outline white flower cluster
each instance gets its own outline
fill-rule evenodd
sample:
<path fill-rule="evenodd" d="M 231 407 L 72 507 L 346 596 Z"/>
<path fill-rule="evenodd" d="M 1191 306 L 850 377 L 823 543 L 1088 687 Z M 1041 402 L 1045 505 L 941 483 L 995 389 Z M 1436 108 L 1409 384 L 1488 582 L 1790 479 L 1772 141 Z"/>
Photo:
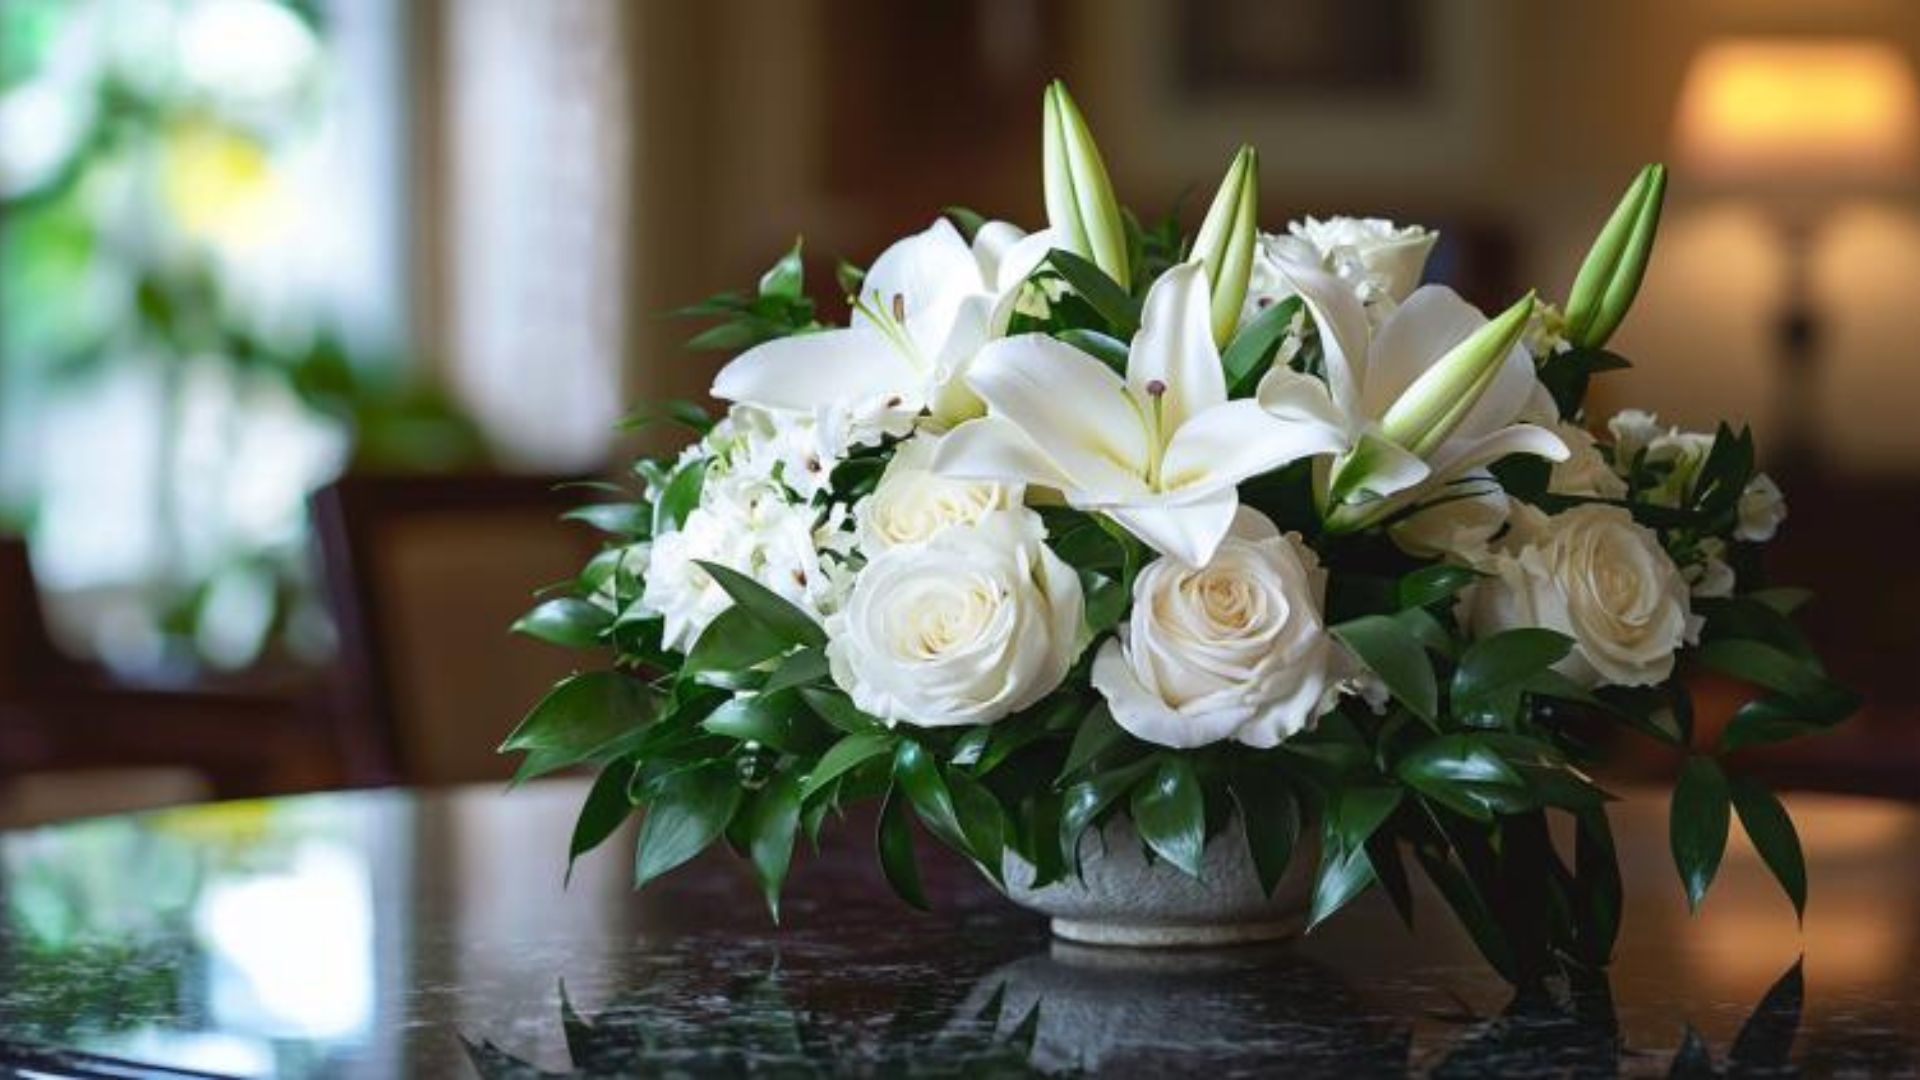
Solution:
<path fill-rule="evenodd" d="M 663 618 L 663 644 L 684 652 L 732 600 L 699 563 L 712 562 L 736 569 L 810 613 L 823 617 L 839 608 L 851 588 L 854 534 L 844 505 L 818 505 L 814 497 L 828 490 L 831 473 L 853 446 L 878 441 L 884 430 L 844 423 L 835 429 L 808 415 L 737 405 L 706 437 L 683 454 L 677 468 L 705 468 L 699 501 L 678 528 L 653 538 L 647 557 L 640 607 Z"/>
<path fill-rule="evenodd" d="M 1561 672 L 1584 685 L 1651 685 L 1671 677 L 1676 651 L 1699 633 L 1692 599 L 1733 590 L 1720 538 L 1691 537 L 1683 566 L 1619 503 L 1628 497 L 1677 505 L 1688 493 L 1712 439 L 1659 427 L 1643 412 L 1616 416 L 1609 445 L 1561 416 L 1535 371 L 1571 347 L 1560 311 L 1528 301 L 1491 320 L 1447 290 L 1419 283 L 1438 234 L 1377 219 L 1305 219 L 1280 234 L 1257 234 L 1237 326 L 1296 295 L 1302 309 L 1253 397 L 1229 400 L 1217 334 L 1234 331 L 1233 307 L 1216 314 L 1200 262 L 1173 267 L 1150 286 L 1123 366 L 1050 337 L 1005 332 L 1035 293 L 1022 287 L 1056 237 L 989 222 L 970 244 L 944 223 L 896 243 L 868 272 L 852 326 L 769 342 L 733 361 L 714 386 L 733 410 L 684 460 L 707 470 L 698 506 L 648 549 L 643 606 L 663 619 L 667 647 L 685 650 L 731 600 L 697 563 L 712 560 L 743 572 L 823 623 L 832 678 L 859 708 L 890 723 L 930 726 L 989 724 L 1037 703 L 1067 679 L 1089 644 L 1082 579 L 1056 552 L 1029 501 L 1099 514 L 1158 553 L 1134 576 L 1129 605 L 1086 669 L 1117 723 L 1143 741 L 1184 749 L 1226 740 L 1267 748 L 1308 729 L 1347 692 L 1381 703 L 1381 687 L 1329 633 L 1324 606 L 1328 575 L 1313 547 L 1237 500 L 1240 482 L 1313 458 L 1326 535 L 1380 526 L 1411 556 L 1465 563 L 1486 575 L 1460 597 L 1460 624 L 1476 637 L 1518 627 L 1549 627 L 1575 639 Z M 1487 466 L 1522 454 L 1546 460 L 1549 491 L 1576 504 L 1552 516 L 1506 493 Z M 1766 539 L 1784 515 L 1776 487 L 1760 476 L 1740 501 L 1738 540 Z M 859 446 L 884 446 L 885 468 L 861 497 L 831 489 L 835 467 Z M 1314 371 L 1289 364 L 1308 340 L 1318 341 Z M 1630 478 L 1651 464 L 1657 485 L 1630 493 Z"/>

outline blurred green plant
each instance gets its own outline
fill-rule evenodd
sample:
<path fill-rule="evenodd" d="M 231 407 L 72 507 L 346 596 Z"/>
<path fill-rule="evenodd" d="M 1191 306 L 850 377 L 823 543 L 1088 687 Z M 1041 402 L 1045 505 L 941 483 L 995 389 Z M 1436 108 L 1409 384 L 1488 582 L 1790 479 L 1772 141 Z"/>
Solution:
<path fill-rule="evenodd" d="M 297 424 L 339 434 L 348 469 L 434 472 L 484 463 L 488 450 L 477 426 L 398 352 L 348 344 L 365 338 L 261 308 L 243 256 L 279 239 L 276 230 L 312 209 L 289 198 L 283 159 L 326 122 L 327 30 L 319 5 L 306 0 L 8 0 L 0 6 L 0 407 L 0 426 L 52 401 L 87 401 L 122 376 L 154 383 L 151 445 L 128 465 L 152 470 L 149 505 L 116 509 L 150 522 L 158 546 L 149 581 L 141 582 L 166 669 L 243 665 L 284 649 L 284 633 L 312 603 L 304 538 L 268 540 L 180 505 L 180 488 L 232 482 L 190 462 L 186 441 L 207 438 L 205 411 L 195 412 L 195 388 L 213 382 L 233 396 L 233 414 L 264 396 L 294 403 Z M 0 470 L 0 526 L 31 532 L 48 491 L 16 466 Z M 236 635 L 218 625 L 235 581 L 246 583 L 254 630 Z M 239 455 L 235 431 L 218 430 L 227 461 Z M 326 482 L 320 475 L 287 477 L 297 487 Z M 240 420 L 228 415 L 212 426 L 231 430 Z"/>

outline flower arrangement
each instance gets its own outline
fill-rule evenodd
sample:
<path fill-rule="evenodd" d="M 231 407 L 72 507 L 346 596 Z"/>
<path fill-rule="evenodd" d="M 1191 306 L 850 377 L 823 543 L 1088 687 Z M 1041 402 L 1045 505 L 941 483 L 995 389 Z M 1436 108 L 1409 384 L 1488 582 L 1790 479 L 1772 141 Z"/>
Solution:
<path fill-rule="evenodd" d="M 1044 94 L 1045 229 L 1033 232 L 957 209 L 838 279 L 852 306 L 847 325 L 825 326 L 804 290 L 798 244 L 745 293 L 718 295 L 689 312 L 721 320 L 690 344 L 739 352 L 712 384 L 723 418 L 681 402 L 634 419 L 676 421 L 700 434 L 677 458 L 638 460 L 631 488 L 573 514 L 611 538 L 580 575 L 516 625 L 535 639 L 598 651 L 606 665 L 560 682 L 505 741 L 524 778 L 583 763 L 599 770 L 571 842 L 577 858 L 642 809 L 635 880 L 644 885 L 722 840 L 749 862 L 775 914 L 796 846 L 851 804 L 878 801 L 878 860 L 897 893 L 923 907 L 912 820 L 996 879 L 1017 859 L 1043 884 L 1077 874 L 1083 834 L 1124 814 L 1154 860 L 1191 875 L 1231 823 L 1268 891 L 1296 859 L 1313 858 L 1310 921 L 1316 924 L 1376 883 L 1409 915 L 1408 859 L 1429 877 L 1491 964 L 1518 981 L 1558 963 L 1605 964 L 1618 926 L 1620 886 L 1602 791 L 1584 770 L 1615 728 L 1659 740 L 1684 760 L 1672 799 L 1672 850 L 1691 904 L 1708 891 L 1736 815 L 1798 909 L 1806 899 L 1805 869 L 1792 823 L 1773 794 L 1722 766 L 1727 752 L 1826 730 L 1854 710 L 1790 620 L 1804 593 L 1763 586 L 1758 554 L 1786 513 L 1746 431 L 1682 432 L 1628 410 L 1595 431 L 1583 406 L 1590 377 L 1628 365 L 1605 347 L 1637 293 L 1656 234 L 1666 175 L 1644 168 L 1601 230 L 1561 309 L 1529 294 L 1489 318 L 1446 287 L 1420 283 L 1436 233 L 1375 219 L 1301 219 L 1277 235 L 1259 230 L 1257 154 L 1241 149 L 1191 240 L 1172 217 L 1148 228 L 1119 207 L 1082 114 L 1059 83 Z M 1687 677 L 1700 670 L 1732 677 L 1755 691 L 1721 731 L 1694 730 Z M 1549 817 L 1570 821 L 1571 845 L 1550 839 Z"/>

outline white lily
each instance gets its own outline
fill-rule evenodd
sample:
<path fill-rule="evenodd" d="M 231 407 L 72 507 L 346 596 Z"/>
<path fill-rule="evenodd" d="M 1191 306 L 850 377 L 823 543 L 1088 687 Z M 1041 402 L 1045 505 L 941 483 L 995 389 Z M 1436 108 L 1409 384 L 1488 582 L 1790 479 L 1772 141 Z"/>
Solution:
<path fill-rule="evenodd" d="M 928 408 L 947 423 L 978 413 L 979 405 L 959 378 L 978 349 L 1005 328 L 1021 285 L 1051 248 L 1050 232 L 1029 234 L 1003 221 L 983 224 L 970 245 L 944 217 L 925 230 L 896 242 L 878 257 L 866 274 L 849 327 L 779 338 L 749 349 L 720 371 L 711 389 L 715 398 L 767 408 L 812 412 L 825 408 L 861 408 L 876 404 L 911 415 Z"/>
<path fill-rule="evenodd" d="M 1323 431 L 1337 446 L 1336 456 L 1315 476 L 1329 527 L 1346 532 L 1378 521 L 1393 511 L 1414 504 L 1441 485 L 1511 454 L 1530 454 L 1558 461 L 1569 451 L 1554 433 L 1519 419 L 1538 388 L 1532 361 L 1519 341 L 1533 304 L 1530 296 L 1491 321 L 1448 288 L 1428 285 L 1411 293 L 1375 331 L 1350 285 L 1319 267 L 1287 263 L 1280 268 L 1315 319 L 1324 356 L 1325 380 L 1276 364 L 1258 386 L 1257 399 L 1272 415 Z"/>
<path fill-rule="evenodd" d="M 1317 425 L 1290 423 L 1268 413 L 1252 400 L 1228 401 L 1220 355 L 1213 338 L 1206 274 L 1199 262 L 1168 270 L 1147 293 L 1140 330 L 1131 343 L 1124 378 L 1099 359 L 1044 335 L 1022 335 L 993 342 L 977 355 L 966 380 L 987 406 L 988 416 L 962 424 L 941 441 L 934 470 L 960 478 L 1021 482 L 1056 489 L 1076 508 L 1104 513 L 1158 551 L 1195 567 L 1207 563 L 1234 521 L 1239 482 L 1302 458 L 1341 448 L 1337 432 Z"/>

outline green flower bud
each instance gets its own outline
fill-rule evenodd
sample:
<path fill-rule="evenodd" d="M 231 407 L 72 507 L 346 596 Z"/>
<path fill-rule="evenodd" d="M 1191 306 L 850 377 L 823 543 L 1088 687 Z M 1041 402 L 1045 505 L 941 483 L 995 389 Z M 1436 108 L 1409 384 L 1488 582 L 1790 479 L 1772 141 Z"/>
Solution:
<path fill-rule="evenodd" d="M 1249 281 L 1257 235 L 1258 183 L 1257 153 L 1252 146 L 1243 146 L 1236 154 L 1195 239 L 1193 256 L 1203 262 L 1209 279 L 1213 331 L 1216 344 L 1225 347 L 1237 327 Z"/>
<path fill-rule="evenodd" d="M 1130 287 L 1127 234 L 1104 164 L 1083 117 L 1061 81 L 1056 80 L 1046 89 L 1043 105 L 1043 175 L 1045 199 L 1050 226 L 1060 235 L 1060 247 L 1088 259 L 1124 287 Z"/>
<path fill-rule="evenodd" d="M 1388 440 L 1420 457 L 1427 457 L 1451 435 L 1496 379 L 1506 358 L 1524 334 L 1535 304 L 1535 295 L 1531 292 L 1474 332 L 1437 361 L 1400 395 L 1381 420 L 1382 433 Z"/>
<path fill-rule="evenodd" d="M 1651 163 L 1642 169 L 1595 240 L 1577 276 L 1566 306 L 1566 338 L 1577 347 L 1602 347 L 1623 320 L 1636 295 L 1645 272 L 1659 222 L 1666 183 L 1665 166 Z"/>

